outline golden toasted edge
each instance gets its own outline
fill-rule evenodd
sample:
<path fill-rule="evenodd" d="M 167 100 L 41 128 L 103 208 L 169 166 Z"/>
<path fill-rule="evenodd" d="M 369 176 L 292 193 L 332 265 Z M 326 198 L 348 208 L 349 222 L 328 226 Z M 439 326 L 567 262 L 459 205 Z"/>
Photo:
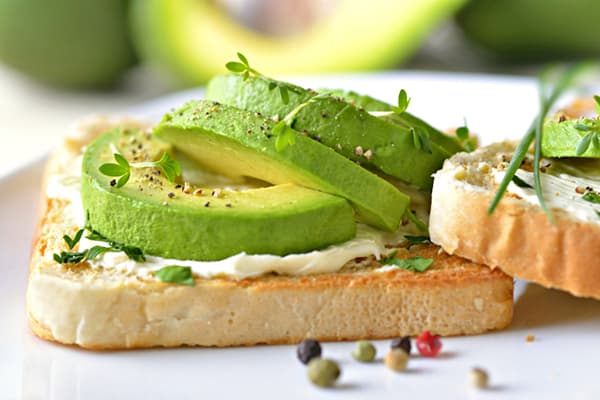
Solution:
<path fill-rule="evenodd" d="M 495 194 L 496 185 L 490 185 L 491 179 L 480 178 L 482 182 L 472 183 L 476 179 L 458 180 L 454 174 L 457 166 L 474 166 L 473 160 L 490 161 L 491 154 L 500 155 L 499 151 L 514 150 L 514 144 L 506 142 L 489 146 L 469 155 L 462 154 L 447 161 L 443 169 L 436 174 L 433 188 L 430 229 L 431 239 L 450 254 L 455 254 L 480 263 L 499 268 L 511 276 L 535 282 L 547 287 L 565 290 L 577 296 L 600 298 L 600 269 L 597 264 L 600 259 L 600 230 L 597 225 L 572 219 L 565 211 L 554 210 L 556 225 L 550 222 L 541 208 L 513 196 L 505 196 L 493 214 L 488 216 L 487 210 Z"/>
<path fill-rule="evenodd" d="M 418 245 L 400 250 L 398 257 L 410 257 L 417 254 L 436 259 L 429 271 L 419 274 L 397 269 L 384 272 L 374 271 L 380 265 L 372 259 L 348 265 L 343 272 L 295 277 L 271 275 L 237 281 L 226 279 L 197 279 L 194 287 L 165 284 L 149 279 L 122 277 L 117 272 L 106 280 L 107 272 L 100 273 L 86 265 L 67 267 L 49 261 L 46 252 L 54 252 L 55 243 L 61 241 L 58 233 L 76 229 L 57 218 L 66 202 L 43 198 L 42 214 L 33 245 L 27 298 L 30 323 L 33 333 L 44 339 L 96 350 L 186 346 L 240 346 L 245 345 L 295 343 L 306 337 L 312 337 L 322 340 L 353 340 L 363 338 L 385 338 L 408 334 L 413 336 L 427 329 L 443 335 L 475 334 L 506 327 L 513 317 L 512 279 L 501 272 L 444 253 L 435 245 Z M 48 163 L 46 174 L 56 174 L 58 162 L 68 156 L 77 157 L 82 142 L 72 147 L 63 146 Z"/>

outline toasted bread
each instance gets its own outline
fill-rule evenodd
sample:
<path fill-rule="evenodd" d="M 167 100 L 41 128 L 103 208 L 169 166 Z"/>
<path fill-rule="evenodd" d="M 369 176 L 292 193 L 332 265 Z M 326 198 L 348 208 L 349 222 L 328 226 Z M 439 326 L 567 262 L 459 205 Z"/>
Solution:
<path fill-rule="evenodd" d="M 500 142 L 481 148 L 472 153 L 460 153 L 445 161 L 444 168 L 436 173 L 432 196 L 430 231 L 431 239 L 449 253 L 454 254 L 501 269 L 509 275 L 538 283 L 546 287 L 562 289 L 578 296 L 600 298 L 600 271 L 596 261 L 600 256 L 600 225 L 595 222 L 582 221 L 564 209 L 552 208 L 555 224 L 550 221 L 540 206 L 527 201 L 512 192 L 506 194 L 493 214 L 488 215 L 487 210 L 499 185 L 493 171 L 503 170 L 511 158 L 516 146 L 514 142 Z"/>
<path fill-rule="evenodd" d="M 27 299 L 27 308 L 33 332 L 41 338 L 91 349 L 117 349 L 183 346 L 230 346 L 285 343 L 294 343 L 308 337 L 324 340 L 347 340 L 415 335 L 427 330 L 443 335 L 476 334 L 505 327 L 511 322 L 513 308 L 513 280 L 500 271 L 444 253 L 438 246 L 427 244 L 400 244 L 397 258 L 407 258 L 419 255 L 434 259 L 432 266 L 422 274 L 382 265 L 373 257 L 352 260 L 337 272 L 295 276 L 270 274 L 244 279 L 195 277 L 194 287 L 159 282 L 154 276 L 144 276 L 86 264 L 57 264 L 51 254 L 66 249 L 62 236 L 78 230 L 69 201 L 51 197 L 45 189 L 41 217 L 32 252 Z M 48 162 L 47 179 L 68 169 L 77 168 L 82 147 L 111 124 L 100 121 L 85 125 L 81 136 L 67 140 Z"/>

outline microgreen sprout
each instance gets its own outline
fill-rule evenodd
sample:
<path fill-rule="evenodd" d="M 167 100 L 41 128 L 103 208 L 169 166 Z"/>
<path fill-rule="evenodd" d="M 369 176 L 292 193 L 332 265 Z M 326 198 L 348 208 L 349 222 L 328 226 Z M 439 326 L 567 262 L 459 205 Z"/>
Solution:
<path fill-rule="evenodd" d="M 288 105 L 289 101 L 289 92 L 298 93 L 298 89 L 288 83 L 275 80 L 269 78 L 250 66 L 248 58 L 239 52 L 237 54 L 239 61 L 230 61 L 225 65 L 228 70 L 234 73 L 239 73 L 245 81 L 251 76 L 263 79 L 267 82 L 269 91 L 276 89 L 278 90 L 283 103 Z"/>
<path fill-rule="evenodd" d="M 466 119 L 464 119 L 464 124 L 456 129 L 456 135 L 460 143 L 466 152 L 470 152 L 474 151 L 477 145 L 476 138 L 471 136 L 470 130 L 469 130 Z"/>
<path fill-rule="evenodd" d="M 129 163 L 120 153 L 114 153 L 114 158 L 117 163 L 107 163 L 103 164 L 99 167 L 99 171 L 106 176 L 114 177 L 118 177 L 115 187 L 119 188 L 125 185 L 128 181 L 131 175 L 131 168 L 160 168 L 170 182 L 174 182 L 176 177 L 181 174 L 181 168 L 179 163 L 175 160 L 166 152 L 164 152 L 158 161 L 151 162 Z"/>
<path fill-rule="evenodd" d="M 412 99 L 408 97 L 407 92 L 403 89 L 401 89 L 398 95 L 398 105 L 393 107 L 392 106 L 392 111 L 397 114 L 401 114 L 405 112 L 409 105 L 411 100 Z"/>
<path fill-rule="evenodd" d="M 590 147 L 600 149 L 600 120 L 596 119 L 583 119 L 575 125 L 575 129 L 582 132 L 585 132 L 585 134 L 578 142 L 576 146 L 576 155 L 579 156 L 583 155 Z"/>
<path fill-rule="evenodd" d="M 429 258 L 425 258 L 421 256 L 417 256 L 410 258 L 405 259 L 401 259 L 397 258 L 397 252 L 389 257 L 380 259 L 380 263 L 386 265 L 393 265 L 398 267 L 409 271 L 422 273 L 426 271 L 432 264 L 434 260 Z"/>

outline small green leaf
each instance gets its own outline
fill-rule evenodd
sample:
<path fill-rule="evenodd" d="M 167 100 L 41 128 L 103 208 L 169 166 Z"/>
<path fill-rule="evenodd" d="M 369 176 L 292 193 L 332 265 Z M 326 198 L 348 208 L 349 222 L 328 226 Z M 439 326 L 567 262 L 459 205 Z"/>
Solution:
<path fill-rule="evenodd" d="M 594 192 L 586 192 L 582 197 L 583 200 L 593 203 L 598 204 L 600 204 L 600 195 Z"/>
<path fill-rule="evenodd" d="M 275 148 L 277 152 L 281 152 L 290 145 L 295 144 L 295 137 L 296 135 L 294 130 L 285 123 L 285 121 L 282 121 L 276 125 L 276 126 L 273 130 L 273 134 L 276 135 Z M 281 124 L 282 124 L 276 133 L 275 128 Z"/>
<path fill-rule="evenodd" d="M 168 283 L 175 283 L 182 284 L 190 286 L 194 286 L 194 280 L 192 272 L 191 267 L 181 266 L 171 265 L 173 266 L 167 266 L 155 271 L 155 275 L 160 281 Z"/>
<path fill-rule="evenodd" d="M 411 100 L 408 96 L 406 91 L 403 89 L 401 89 L 398 95 L 398 103 L 397 107 L 392 107 L 392 110 L 397 114 L 401 114 L 406 111 L 409 105 Z"/>
<path fill-rule="evenodd" d="M 470 133 L 468 128 L 466 125 L 456 129 L 456 135 L 461 141 L 465 141 L 469 139 L 469 137 Z"/>
<path fill-rule="evenodd" d="M 238 52 L 237 51 L 237 55 L 240 61 L 247 67 L 249 67 L 249 63 L 247 59 L 242 53 Z"/>
<path fill-rule="evenodd" d="M 593 96 L 593 97 L 595 101 L 596 105 L 595 103 L 596 112 L 599 116 L 600 114 L 600 96 L 596 95 Z"/>
<path fill-rule="evenodd" d="M 411 258 L 406 259 L 402 259 L 396 258 L 397 252 L 394 255 L 388 258 L 383 258 L 380 262 L 385 265 L 394 265 L 401 268 L 414 272 L 419 272 L 421 273 L 427 270 L 432 264 L 434 260 L 420 256 L 416 256 Z"/>
<path fill-rule="evenodd" d="M 429 237 L 430 236 L 419 236 L 405 235 L 404 238 L 411 244 L 430 244 L 432 243 Z"/>
<path fill-rule="evenodd" d="M 575 126 L 576 129 L 580 131 L 586 132 L 592 130 L 592 127 L 589 126 L 583 123 L 577 123 Z"/>
<path fill-rule="evenodd" d="M 583 154 L 587 151 L 590 146 L 592 139 L 595 134 L 594 132 L 588 132 L 586 135 L 581 138 L 577 144 L 576 151 L 576 155 L 579 156 Z"/>
<path fill-rule="evenodd" d="M 277 84 L 273 81 L 269 81 L 268 88 L 269 91 L 271 91 L 277 87 Z"/>
<path fill-rule="evenodd" d="M 107 176 L 116 177 L 121 176 L 129 171 L 128 170 L 128 169 L 123 168 L 121 165 L 112 163 L 104 163 L 106 164 L 102 164 L 99 168 L 99 171 L 103 174 Z"/>
<path fill-rule="evenodd" d="M 244 81 L 248 79 L 250 75 L 250 73 L 247 69 L 243 74 L 243 79 Z"/>
<path fill-rule="evenodd" d="M 230 62 L 229 62 L 225 65 L 228 70 L 232 72 L 239 73 L 246 71 L 246 67 L 244 64 L 234 61 Z"/>
<path fill-rule="evenodd" d="M 85 258 L 87 252 L 65 252 L 63 251 L 59 254 L 53 253 L 53 258 L 57 263 L 62 264 L 76 264 L 82 262 Z"/>
<path fill-rule="evenodd" d="M 130 168 L 129 162 L 120 154 L 116 153 L 115 152 L 114 157 L 115 159 L 120 166 L 124 169 L 128 171 Z"/>
<path fill-rule="evenodd" d="M 85 260 L 92 260 L 96 258 L 100 255 L 106 252 L 112 251 L 110 248 L 101 246 L 93 246 L 93 247 L 87 250 Z"/>
<path fill-rule="evenodd" d="M 69 249 L 73 249 L 73 248 L 80 240 L 82 236 L 84 229 L 80 229 L 75 235 L 73 238 L 69 237 L 68 235 L 64 235 L 63 237 L 64 241 L 68 244 Z"/>
<path fill-rule="evenodd" d="M 516 175 L 514 175 L 512 179 L 513 183 L 515 183 L 518 187 L 525 188 L 533 188 L 533 186 L 532 186 L 522 179 Z"/>
<path fill-rule="evenodd" d="M 116 184 L 115 186 L 116 188 L 120 188 L 124 186 L 128 181 L 130 177 L 130 173 L 128 172 L 122 176 L 118 179 Z"/>

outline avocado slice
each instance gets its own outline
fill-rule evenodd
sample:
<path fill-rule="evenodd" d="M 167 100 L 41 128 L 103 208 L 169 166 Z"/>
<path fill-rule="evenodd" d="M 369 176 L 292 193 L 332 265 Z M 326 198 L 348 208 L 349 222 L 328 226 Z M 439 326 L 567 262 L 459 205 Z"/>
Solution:
<path fill-rule="evenodd" d="M 170 72 L 172 77 L 185 85 L 201 84 L 222 71 L 222 67 L 238 50 L 243 52 L 269 75 L 356 71 L 364 71 L 395 67 L 414 52 L 435 26 L 454 13 L 467 0 L 434 0 L 426 1 L 400 0 L 369 3 L 367 11 L 361 1 L 335 1 L 330 14 L 325 15 L 305 30 L 289 36 L 275 36 L 262 33 L 247 26 L 235 19 L 222 5 L 227 3 L 252 4 L 252 2 L 241 2 L 201 0 L 136 0 L 131 2 L 131 25 L 133 38 L 140 57 L 149 63 Z M 323 2 L 295 2 L 299 4 L 320 4 Z M 257 7 L 250 7 L 251 14 Z M 276 2 L 262 2 L 268 4 Z"/>
<path fill-rule="evenodd" d="M 423 189 L 430 189 L 432 185 L 432 174 L 440 168 L 444 160 L 453 153 L 438 146 L 432 146 L 429 153 L 425 147 L 417 149 L 411 129 L 381 118 L 375 117 L 340 98 L 334 97 L 315 98 L 316 93 L 291 84 L 278 82 L 262 76 L 245 78 L 239 75 L 228 74 L 215 77 L 208 84 L 206 91 L 207 98 L 240 108 L 280 118 L 284 117 L 301 104 L 306 104 L 295 117 L 293 128 L 304 132 L 342 155 L 367 167 L 376 169 L 405 182 Z M 288 89 L 288 102 L 284 101 L 279 91 L 271 89 L 273 84 L 285 85 Z"/>
<path fill-rule="evenodd" d="M 184 260 L 219 260 L 239 253 L 284 255 L 314 250 L 351 239 L 355 234 L 354 211 L 348 202 L 342 198 L 291 184 L 285 184 L 241 191 L 222 189 L 189 187 L 170 182 L 155 168 L 132 168 L 129 182 L 120 188 L 111 185 L 111 179 L 98 171 L 101 164 L 114 162 L 113 153 L 115 149 L 132 163 L 141 160 L 158 160 L 164 152 L 171 152 L 171 145 L 147 134 L 134 131 L 115 129 L 101 136 L 86 148 L 82 164 L 82 199 L 89 225 L 109 239 L 140 248 L 148 254 Z"/>
<path fill-rule="evenodd" d="M 596 118 L 562 119 L 551 118 L 544 123 L 541 147 L 543 155 L 547 157 L 573 157 L 596 158 L 600 157 L 600 127 L 599 122 Z"/>
<path fill-rule="evenodd" d="M 379 117 L 407 129 L 414 128 L 420 128 L 426 131 L 433 146 L 437 146 L 440 152 L 446 152 L 450 156 L 457 152 L 466 151 L 456 138 L 445 134 L 432 126 L 423 120 L 406 111 L 400 114 L 394 113 L 387 115 L 382 115 Z M 342 98 L 358 107 L 370 112 L 392 112 L 392 105 L 375 98 L 352 91 L 337 89 L 323 89 L 322 92 L 328 92 L 335 96 Z"/>
<path fill-rule="evenodd" d="M 257 112 L 250 112 L 215 102 L 201 100 L 187 103 L 179 109 L 167 114 L 153 132 L 156 136 L 168 142 L 203 165 L 227 176 L 248 176 L 275 184 L 284 183 L 293 183 L 343 197 L 352 203 L 360 217 L 368 224 L 390 231 L 396 231 L 410 199 L 391 184 L 315 140 L 298 132 L 293 133 L 295 142 L 278 152 L 276 148 L 276 137 L 273 132 L 275 122 Z"/>

